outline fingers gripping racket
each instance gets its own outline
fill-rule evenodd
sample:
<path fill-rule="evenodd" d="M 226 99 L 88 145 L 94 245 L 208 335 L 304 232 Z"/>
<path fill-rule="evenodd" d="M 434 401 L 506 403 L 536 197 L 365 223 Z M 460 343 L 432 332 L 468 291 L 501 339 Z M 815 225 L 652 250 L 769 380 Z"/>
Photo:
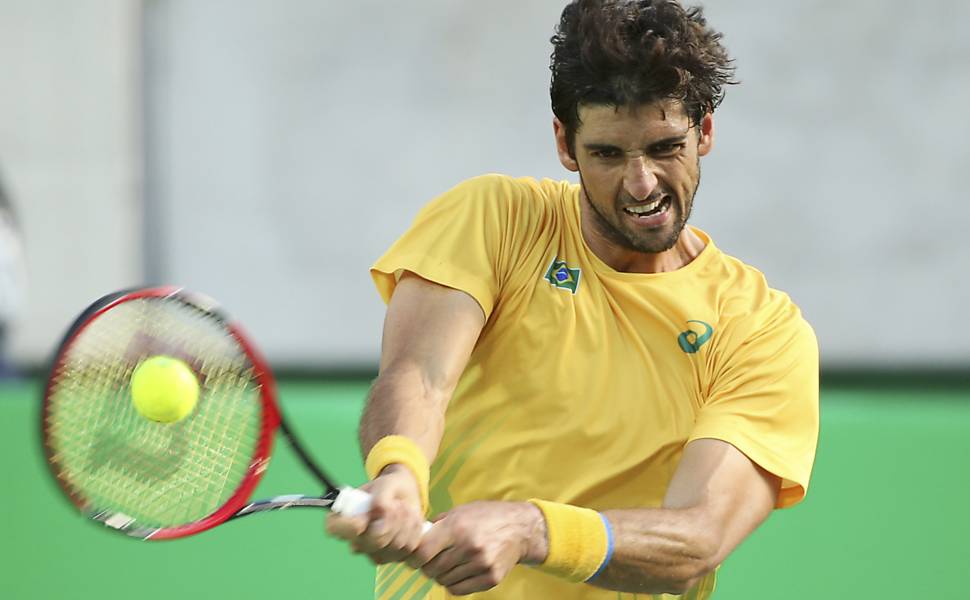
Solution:
<path fill-rule="evenodd" d="M 370 495 L 354 488 L 339 488 L 301 447 L 277 406 L 275 381 L 267 364 L 237 324 L 211 299 L 172 286 L 116 292 L 98 300 L 77 318 L 57 350 L 43 396 L 41 428 L 46 459 L 63 492 L 84 515 L 131 537 L 156 540 L 185 537 L 248 514 L 296 507 L 320 507 L 351 515 L 366 513 L 370 506 Z M 175 422 L 161 423 L 145 418 L 131 402 L 131 376 L 136 367 L 150 357 L 174 357 L 189 367 L 199 383 L 198 399 L 189 415 Z M 251 502 L 250 498 L 269 463 L 274 435 L 278 430 L 326 491 L 321 496 L 289 495 Z"/>

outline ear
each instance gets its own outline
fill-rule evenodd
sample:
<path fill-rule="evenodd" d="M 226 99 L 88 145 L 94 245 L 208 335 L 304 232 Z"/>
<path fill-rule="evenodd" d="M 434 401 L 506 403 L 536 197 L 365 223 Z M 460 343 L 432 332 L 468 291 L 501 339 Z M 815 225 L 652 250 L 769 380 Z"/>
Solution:
<path fill-rule="evenodd" d="M 570 153 L 566 137 L 566 129 L 564 125 L 559 119 L 554 117 L 553 124 L 556 144 L 558 156 L 561 163 L 568 171 L 577 172 L 579 169 L 578 162 Z"/>
<path fill-rule="evenodd" d="M 708 112 L 703 117 L 699 125 L 698 156 L 705 156 L 712 150 L 714 142 L 714 123 L 712 113 Z"/>

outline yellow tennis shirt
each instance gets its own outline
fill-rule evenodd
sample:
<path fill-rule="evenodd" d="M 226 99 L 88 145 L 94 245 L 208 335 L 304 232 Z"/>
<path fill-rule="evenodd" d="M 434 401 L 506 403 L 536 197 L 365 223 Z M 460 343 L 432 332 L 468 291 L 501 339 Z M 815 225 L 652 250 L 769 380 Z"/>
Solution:
<path fill-rule="evenodd" d="M 647 274 L 616 272 L 587 247 L 580 230 L 579 186 L 570 183 L 487 175 L 464 182 L 424 207 L 411 227 L 371 269 L 381 297 L 388 301 L 403 270 L 474 296 L 488 320 L 447 410 L 443 439 L 431 470 L 431 515 L 481 499 L 520 501 L 535 497 L 601 510 L 659 506 L 687 442 L 700 438 L 715 438 L 731 443 L 761 467 L 784 480 L 777 507 L 787 507 L 803 499 L 810 477 L 818 435 L 818 348 L 814 333 L 787 295 L 770 288 L 760 272 L 721 252 L 704 232 L 694 229 L 707 246 L 691 263 L 674 272 Z M 497 588 L 467 598 L 515 600 L 634 599 L 634 595 L 569 583 L 520 564 Z M 375 597 L 389 600 L 450 599 L 446 591 L 404 565 L 379 567 Z M 713 572 L 683 598 L 702 600 L 711 596 L 715 577 Z"/>

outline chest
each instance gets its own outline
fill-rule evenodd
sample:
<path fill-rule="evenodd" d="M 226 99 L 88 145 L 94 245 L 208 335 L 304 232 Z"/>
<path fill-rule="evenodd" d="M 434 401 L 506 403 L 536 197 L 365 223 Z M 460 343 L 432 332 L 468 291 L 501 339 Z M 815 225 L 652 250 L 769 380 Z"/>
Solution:
<path fill-rule="evenodd" d="M 601 277 L 586 265 L 552 257 L 507 288 L 491 319 L 479 351 L 486 378 L 514 383 L 508 392 L 533 415 L 540 414 L 562 429 L 597 430 L 596 424 L 602 421 L 604 430 L 627 423 L 638 428 L 662 429 L 676 438 L 687 436 L 702 401 L 705 384 L 705 360 L 702 352 L 685 352 L 682 340 L 694 321 L 710 322 L 714 317 L 676 289 L 666 290 Z"/>

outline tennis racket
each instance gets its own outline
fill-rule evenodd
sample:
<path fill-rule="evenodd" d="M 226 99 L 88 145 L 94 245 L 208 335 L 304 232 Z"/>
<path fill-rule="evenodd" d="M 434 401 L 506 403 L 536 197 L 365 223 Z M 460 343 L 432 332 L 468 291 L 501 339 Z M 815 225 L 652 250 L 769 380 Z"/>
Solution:
<path fill-rule="evenodd" d="M 101 298 L 85 310 L 70 327 L 55 354 L 43 397 L 41 423 L 43 445 L 49 467 L 63 492 L 84 515 L 130 537 L 153 540 L 173 539 L 196 534 L 228 521 L 256 513 L 298 507 L 324 508 L 352 516 L 369 511 L 370 495 L 354 488 L 340 488 L 307 454 L 284 419 L 277 404 L 275 382 L 269 366 L 239 326 L 212 299 L 173 286 L 119 291 Z M 174 356 L 190 366 L 199 381 L 200 395 L 192 414 L 172 424 L 159 423 L 143 417 L 130 402 L 130 378 L 135 367 L 146 358 L 158 355 Z M 326 491 L 321 495 L 286 495 L 255 501 L 249 499 L 270 462 L 274 433 L 279 432 Z"/>

